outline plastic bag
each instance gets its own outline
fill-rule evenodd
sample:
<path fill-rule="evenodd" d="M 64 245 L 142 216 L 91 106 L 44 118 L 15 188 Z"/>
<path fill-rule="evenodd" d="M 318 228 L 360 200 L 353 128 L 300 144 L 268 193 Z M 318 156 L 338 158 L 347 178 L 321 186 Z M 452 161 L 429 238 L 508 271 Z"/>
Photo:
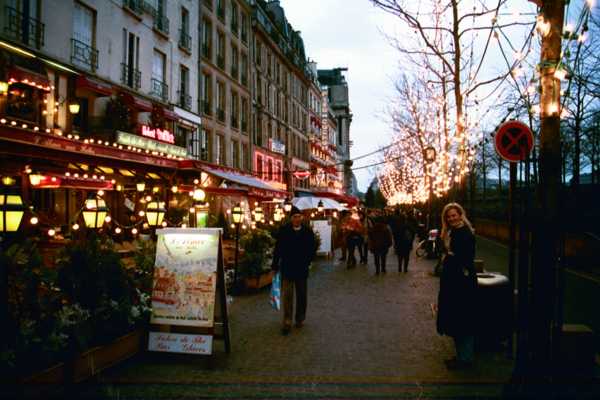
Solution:
<path fill-rule="evenodd" d="M 272 282 L 269 300 L 269 302 L 273 309 L 280 310 L 281 304 L 281 279 L 280 272 L 277 272 L 274 276 Z"/>

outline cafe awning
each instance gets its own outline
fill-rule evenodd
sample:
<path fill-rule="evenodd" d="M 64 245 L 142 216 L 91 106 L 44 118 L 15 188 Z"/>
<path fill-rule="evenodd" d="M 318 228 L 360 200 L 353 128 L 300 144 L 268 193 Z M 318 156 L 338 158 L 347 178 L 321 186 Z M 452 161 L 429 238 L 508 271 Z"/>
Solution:
<path fill-rule="evenodd" d="M 126 92 L 121 92 L 121 95 L 125 102 L 135 108 L 139 111 L 147 112 L 151 112 L 153 108 L 152 102 L 148 100 L 138 97 Z"/>
<path fill-rule="evenodd" d="M 49 92 L 51 88 L 49 79 L 44 75 L 37 72 L 31 71 L 22 67 L 14 66 L 9 69 L 7 75 L 7 79 L 9 83 L 21 83 Z"/>
<path fill-rule="evenodd" d="M 205 166 L 200 167 L 206 172 L 210 174 L 234 183 L 248 187 L 248 193 L 250 196 L 265 197 L 284 198 L 288 196 L 288 192 L 282 191 L 255 177 L 231 171 Z"/>
<path fill-rule="evenodd" d="M 112 86 L 98 80 L 83 75 L 79 75 L 76 80 L 76 88 L 89 89 L 105 96 L 110 96 L 112 93 Z"/>

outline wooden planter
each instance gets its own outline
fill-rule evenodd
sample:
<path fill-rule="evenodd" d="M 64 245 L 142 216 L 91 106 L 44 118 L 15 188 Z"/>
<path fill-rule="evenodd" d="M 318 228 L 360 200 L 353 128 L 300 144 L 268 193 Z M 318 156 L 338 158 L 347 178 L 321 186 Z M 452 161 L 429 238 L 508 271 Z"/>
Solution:
<path fill-rule="evenodd" d="M 125 335 L 106 345 L 92 348 L 76 356 L 72 362 L 73 370 L 73 374 L 72 378 L 74 382 L 81 382 L 114 365 L 134 355 L 140 351 L 142 344 L 142 330 L 136 330 Z M 61 363 L 35 374 L 23 380 L 24 383 L 39 384 L 59 384 L 66 383 L 70 378 L 68 374 L 69 367 Z"/>
<path fill-rule="evenodd" d="M 264 273 L 257 277 L 245 278 L 244 282 L 246 289 L 253 289 L 255 290 L 260 289 L 270 284 L 271 284 L 274 274 L 273 270 L 268 272 Z"/>

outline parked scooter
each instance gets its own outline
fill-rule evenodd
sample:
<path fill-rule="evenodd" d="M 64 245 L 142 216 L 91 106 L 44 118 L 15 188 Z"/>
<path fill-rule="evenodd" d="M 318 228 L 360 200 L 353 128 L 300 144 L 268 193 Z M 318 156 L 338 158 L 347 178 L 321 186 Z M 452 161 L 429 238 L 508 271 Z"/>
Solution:
<path fill-rule="evenodd" d="M 419 243 L 416 249 L 416 254 L 418 257 L 422 257 L 426 256 L 426 258 L 431 259 L 438 259 L 441 255 L 442 245 L 438 229 L 431 229 L 428 233 L 427 238 L 419 242 Z"/>

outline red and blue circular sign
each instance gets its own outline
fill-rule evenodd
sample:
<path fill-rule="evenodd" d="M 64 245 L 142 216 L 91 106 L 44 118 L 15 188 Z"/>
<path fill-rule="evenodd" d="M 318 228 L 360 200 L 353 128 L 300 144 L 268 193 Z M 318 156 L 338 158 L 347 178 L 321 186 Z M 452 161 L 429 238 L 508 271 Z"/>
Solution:
<path fill-rule="evenodd" d="M 527 156 L 532 151 L 534 139 L 532 131 L 527 125 L 519 121 L 513 121 L 504 122 L 497 130 L 495 136 L 495 148 L 498 154 L 504 159 L 510 162 L 516 162 L 525 160 Z"/>

